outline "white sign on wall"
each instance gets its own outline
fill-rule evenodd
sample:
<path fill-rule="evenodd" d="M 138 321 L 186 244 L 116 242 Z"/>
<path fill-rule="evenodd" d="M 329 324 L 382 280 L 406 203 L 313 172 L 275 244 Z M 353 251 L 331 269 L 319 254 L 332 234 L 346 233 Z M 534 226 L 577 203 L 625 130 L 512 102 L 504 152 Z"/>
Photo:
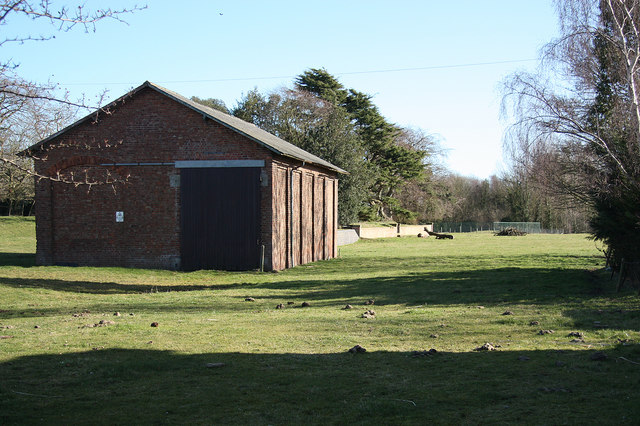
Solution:
<path fill-rule="evenodd" d="M 117 222 L 124 222 L 124 212 L 122 211 L 116 211 L 115 216 L 116 223 Z"/>

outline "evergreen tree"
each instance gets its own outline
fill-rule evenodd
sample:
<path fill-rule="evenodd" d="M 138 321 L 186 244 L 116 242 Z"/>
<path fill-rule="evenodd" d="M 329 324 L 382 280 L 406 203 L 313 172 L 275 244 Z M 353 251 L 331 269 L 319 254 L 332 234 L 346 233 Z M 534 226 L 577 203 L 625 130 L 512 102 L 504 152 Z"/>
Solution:
<path fill-rule="evenodd" d="M 281 138 L 348 171 L 350 175 L 340 176 L 338 194 L 338 220 L 341 225 L 348 225 L 357 221 L 359 212 L 367 196 L 367 184 L 369 180 L 369 169 L 364 159 L 364 153 L 361 142 L 347 113 L 341 108 L 302 91 L 287 90 L 264 97 L 254 89 L 241 99 L 233 113 L 236 117 L 252 123 Z"/>
<path fill-rule="evenodd" d="M 353 89 L 348 90 L 334 77 L 323 69 L 311 69 L 306 71 L 296 79 L 296 87 L 300 90 L 308 92 L 345 110 L 352 121 L 364 147 L 366 159 L 372 174 L 372 179 L 370 183 L 368 200 L 375 216 L 387 218 L 391 218 L 394 212 L 393 206 L 399 206 L 396 193 L 400 186 L 407 181 L 419 178 L 425 169 L 424 161 L 427 153 L 425 151 L 402 145 L 396 142 L 402 130 L 386 120 L 372 101 L 371 96 Z"/>
<path fill-rule="evenodd" d="M 316 69 L 312 68 L 303 72 L 295 81 L 296 88 L 312 93 L 321 98 L 335 105 L 344 106 L 347 96 L 347 91 L 341 83 L 324 69 Z"/>
<path fill-rule="evenodd" d="M 231 113 L 223 101 L 219 99 L 213 98 L 203 99 L 193 96 L 191 100 L 205 106 L 218 110 L 227 114 Z"/>

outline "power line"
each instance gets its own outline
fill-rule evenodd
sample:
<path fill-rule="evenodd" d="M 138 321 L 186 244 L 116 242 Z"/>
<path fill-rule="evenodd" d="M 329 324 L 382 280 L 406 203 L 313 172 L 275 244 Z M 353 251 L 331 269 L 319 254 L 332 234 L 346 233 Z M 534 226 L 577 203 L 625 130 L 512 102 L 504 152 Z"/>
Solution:
<path fill-rule="evenodd" d="M 523 59 L 519 60 L 509 60 L 503 61 L 483 62 L 462 64 L 444 65 L 438 65 L 434 66 L 410 68 L 392 69 L 380 70 L 347 72 L 341 73 L 337 73 L 337 75 L 371 74 L 376 73 L 398 72 L 409 71 L 416 71 L 427 70 L 442 69 L 459 68 L 492 65 L 502 64 L 517 63 L 537 61 L 537 59 Z"/>
<path fill-rule="evenodd" d="M 470 63 L 442 65 L 438 65 L 422 67 L 373 70 L 361 71 L 351 71 L 335 73 L 336 77 L 337 76 L 372 74 L 401 72 L 420 71 L 442 69 L 465 68 L 472 67 L 519 63 L 538 61 L 535 59 L 520 59 L 518 60 L 512 60 Z M 217 79 L 183 80 L 177 80 L 157 81 L 158 84 L 170 84 L 201 83 L 223 82 L 240 81 L 272 80 L 290 78 L 294 78 L 298 75 L 286 75 L 282 76 L 256 77 L 221 78 Z M 107 83 L 59 83 L 64 86 L 85 85 L 100 85 L 104 86 L 117 85 L 130 85 L 134 83 L 115 82 Z"/>

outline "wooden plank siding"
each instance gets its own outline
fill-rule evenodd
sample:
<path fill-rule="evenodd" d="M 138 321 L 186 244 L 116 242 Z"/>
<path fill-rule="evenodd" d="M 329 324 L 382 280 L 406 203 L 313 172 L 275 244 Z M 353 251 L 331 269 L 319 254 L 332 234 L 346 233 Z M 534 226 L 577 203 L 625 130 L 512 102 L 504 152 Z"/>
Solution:
<path fill-rule="evenodd" d="M 329 259 L 334 257 L 333 254 L 334 236 L 332 231 L 334 222 L 333 217 L 334 213 L 333 208 L 334 199 L 333 194 L 333 181 L 325 178 L 325 221 L 324 255 L 324 259 Z"/>
<path fill-rule="evenodd" d="M 302 256 L 301 263 L 304 264 L 314 261 L 313 252 L 313 174 L 304 172 L 302 176 L 303 181 L 302 186 L 302 219 L 301 223 L 302 233 Z"/>
<path fill-rule="evenodd" d="M 323 204 L 324 206 L 324 186 L 323 184 L 324 178 L 320 176 L 314 175 L 313 196 L 313 260 L 315 261 L 323 259 L 323 251 L 324 217 Z"/>
<path fill-rule="evenodd" d="M 332 249 L 334 258 L 338 257 L 338 237 L 337 233 L 338 227 L 338 180 L 333 178 L 334 191 L 333 216 L 334 220 L 333 227 L 333 247 Z"/>
<path fill-rule="evenodd" d="M 249 270 L 258 268 L 260 261 L 259 239 L 260 229 L 260 168 L 187 168 L 181 170 L 181 232 L 182 236 L 181 247 L 182 269 L 190 271 L 204 269 Z"/>
<path fill-rule="evenodd" d="M 302 183 L 302 173 L 299 171 L 294 171 L 290 176 L 292 179 L 291 189 L 292 187 L 292 213 L 291 217 L 292 247 L 292 266 L 302 264 L 302 226 L 303 226 L 301 213 Z"/>
<path fill-rule="evenodd" d="M 273 165 L 273 198 L 272 269 L 279 270 L 319 260 L 330 259 L 336 256 L 337 202 L 337 179 L 304 167 L 292 167 L 285 164 Z"/>
<path fill-rule="evenodd" d="M 273 249 L 272 258 L 272 268 L 275 270 L 281 270 L 287 268 L 287 187 L 287 169 L 279 167 L 273 167 L 273 221 L 272 245 Z"/>

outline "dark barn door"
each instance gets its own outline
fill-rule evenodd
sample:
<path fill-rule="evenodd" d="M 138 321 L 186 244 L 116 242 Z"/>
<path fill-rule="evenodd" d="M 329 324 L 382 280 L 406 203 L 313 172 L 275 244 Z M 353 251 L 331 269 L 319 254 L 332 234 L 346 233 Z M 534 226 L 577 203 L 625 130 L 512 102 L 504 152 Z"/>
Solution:
<path fill-rule="evenodd" d="M 247 168 L 181 168 L 181 247 L 182 269 L 187 270 L 211 269 L 230 270 L 246 270 L 259 268 L 260 259 L 260 168 L 251 167 Z"/>

